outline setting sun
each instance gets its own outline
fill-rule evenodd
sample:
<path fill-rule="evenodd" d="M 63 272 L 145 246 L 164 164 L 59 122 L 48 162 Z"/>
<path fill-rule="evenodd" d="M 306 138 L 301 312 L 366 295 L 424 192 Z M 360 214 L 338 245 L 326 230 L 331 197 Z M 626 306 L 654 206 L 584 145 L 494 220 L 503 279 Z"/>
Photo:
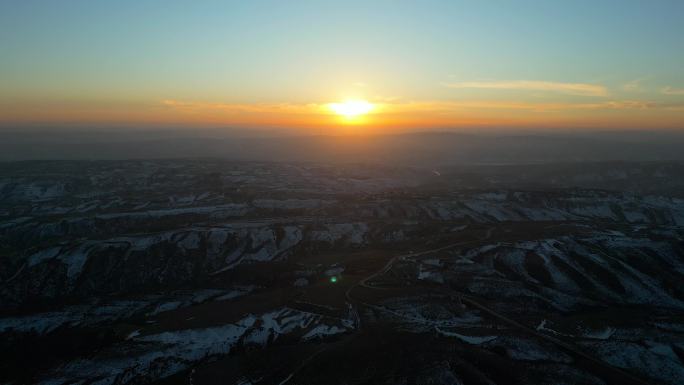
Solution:
<path fill-rule="evenodd" d="M 374 105 L 364 100 L 349 100 L 339 103 L 331 103 L 328 107 L 337 114 L 349 119 L 364 115 L 368 113 L 374 109 Z"/>

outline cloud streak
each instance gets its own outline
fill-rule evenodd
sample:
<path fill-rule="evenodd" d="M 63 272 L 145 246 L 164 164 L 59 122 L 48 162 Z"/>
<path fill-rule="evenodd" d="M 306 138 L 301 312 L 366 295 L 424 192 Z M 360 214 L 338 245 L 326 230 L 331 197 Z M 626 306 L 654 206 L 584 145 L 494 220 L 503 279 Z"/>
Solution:
<path fill-rule="evenodd" d="M 628 92 L 642 92 L 642 82 L 648 79 L 648 77 L 644 77 L 644 78 L 635 79 L 623 84 L 622 89 L 623 91 Z"/>
<path fill-rule="evenodd" d="M 505 101 L 475 100 L 462 101 L 437 100 L 433 101 L 386 101 L 373 103 L 373 113 L 381 115 L 386 114 L 397 114 L 428 113 L 447 114 L 470 110 L 514 110 L 536 112 L 568 111 L 575 110 L 646 110 L 674 107 L 670 105 L 663 105 L 654 101 L 632 100 L 615 100 L 593 103 L 549 103 Z M 262 104 L 237 104 L 210 102 L 189 102 L 174 100 L 165 100 L 161 102 L 164 107 L 190 115 L 217 114 L 229 116 L 251 115 L 298 116 L 318 116 L 334 114 L 325 103 L 290 104 L 286 103 Z"/>
<path fill-rule="evenodd" d="M 476 82 L 458 82 L 446 84 L 446 87 L 454 89 L 479 89 L 502 90 L 516 90 L 537 91 L 554 92 L 563 94 L 580 96 L 603 97 L 609 96 L 606 87 L 601 85 L 582 83 L 566 83 L 558 82 L 538 81 L 518 80 L 516 81 L 498 81 Z"/>
<path fill-rule="evenodd" d="M 676 88 L 668 86 L 668 87 L 663 88 L 661 91 L 662 94 L 669 95 L 684 95 L 684 89 L 680 88 Z"/>
<path fill-rule="evenodd" d="M 311 103 L 307 104 L 277 103 L 254 103 L 256 104 L 241 103 L 199 102 L 191 102 L 175 100 L 164 100 L 160 103 L 165 107 L 184 112 L 190 113 L 215 112 L 230 114 L 261 114 L 265 113 L 288 114 L 309 114 L 324 111 L 324 106 L 320 104 L 315 104 Z"/>
<path fill-rule="evenodd" d="M 655 102 L 634 100 L 615 100 L 611 101 L 596 103 L 545 103 L 523 102 L 497 101 L 430 101 L 380 104 L 378 110 L 387 113 L 451 113 L 470 110 L 514 110 L 536 112 L 570 111 L 577 110 L 646 110 L 662 108 L 669 108 L 670 106 L 661 105 Z"/>

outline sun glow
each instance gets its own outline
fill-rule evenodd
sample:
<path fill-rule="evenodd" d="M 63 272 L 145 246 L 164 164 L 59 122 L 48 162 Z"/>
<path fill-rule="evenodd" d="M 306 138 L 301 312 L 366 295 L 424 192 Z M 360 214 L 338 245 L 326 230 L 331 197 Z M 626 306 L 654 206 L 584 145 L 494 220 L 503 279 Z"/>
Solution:
<path fill-rule="evenodd" d="M 329 104 L 329 108 L 335 113 L 348 119 L 352 119 L 369 113 L 374 109 L 374 105 L 364 100 L 347 100 L 340 103 L 333 103 Z"/>

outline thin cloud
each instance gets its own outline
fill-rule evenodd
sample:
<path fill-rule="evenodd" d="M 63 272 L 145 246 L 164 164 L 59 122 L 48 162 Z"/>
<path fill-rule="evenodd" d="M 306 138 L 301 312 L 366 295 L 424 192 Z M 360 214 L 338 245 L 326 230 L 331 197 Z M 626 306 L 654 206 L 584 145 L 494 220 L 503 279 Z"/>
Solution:
<path fill-rule="evenodd" d="M 643 78 L 641 78 L 632 80 L 626 83 L 622 86 L 622 90 L 628 92 L 638 92 L 642 91 L 641 83 L 647 79 L 647 77 Z"/>
<path fill-rule="evenodd" d="M 299 114 L 309 114 L 318 112 L 325 107 L 319 104 L 302 104 L 280 103 L 258 103 L 252 104 L 244 103 L 240 104 L 213 102 L 190 102 L 175 100 L 164 100 L 160 103 L 166 107 L 185 112 L 192 113 L 199 113 L 211 111 L 229 114 L 258 113 Z"/>
<path fill-rule="evenodd" d="M 633 100 L 614 100 L 596 103 L 550 103 L 528 102 L 476 100 L 462 101 L 403 101 L 387 99 L 382 101 L 376 100 L 374 104 L 374 114 L 381 114 L 434 113 L 439 114 L 449 114 L 461 111 L 490 109 L 503 110 L 515 110 L 535 112 L 545 112 L 571 110 L 641 110 L 671 107 L 659 104 L 651 101 Z M 189 102 L 174 100 L 165 100 L 160 103 L 165 107 L 188 114 L 199 114 L 244 115 L 248 114 L 267 115 L 326 115 L 331 113 L 326 103 L 294 104 L 283 103 L 261 104 L 237 104 L 210 102 Z"/>
<path fill-rule="evenodd" d="M 378 106 L 378 111 L 391 114 L 421 113 L 446 114 L 478 110 L 496 110 L 527 111 L 531 113 L 542 112 L 557 112 L 579 110 L 591 111 L 612 110 L 650 110 L 669 107 L 650 101 L 628 100 L 616 100 L 598 103 L 544 103 L 497 101 L 415 101 L 411 102 L 382 104 Z"/>
<path fill-rule="evenodd" d="M 662 95 L 663 94 L 670 95 L 684 95 L 684 89 L 682 88 L 676 88 L 669 86 L 666 87 L 661 90 Z"/>
<path fill-rule="evenodd" d="M 481 82 L 458 82 L 446 84 L 446 87 L 456 89 L 483 89 L 506 90 L 519 90 L 540 91 L 555 92 L 570 95 L 600 97 L 608 96 L 608 91 L 604 86 L 600 85 L 581 83 L 567 83 L 555 82 L 518 80 L 520 81 L 503 81 Z"/>

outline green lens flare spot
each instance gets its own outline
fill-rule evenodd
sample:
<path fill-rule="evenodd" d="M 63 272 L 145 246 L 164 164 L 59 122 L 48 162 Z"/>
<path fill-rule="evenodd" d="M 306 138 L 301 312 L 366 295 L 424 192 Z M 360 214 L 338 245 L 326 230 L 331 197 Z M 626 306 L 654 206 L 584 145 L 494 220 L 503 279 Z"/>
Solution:
<path fill-rule="evenodd" d="M 330 282 L 332 283 L 336 283 L 337 281 L 337 277 L 333 277 L 335 276 L 331 277 L 330 278 Z"/>

